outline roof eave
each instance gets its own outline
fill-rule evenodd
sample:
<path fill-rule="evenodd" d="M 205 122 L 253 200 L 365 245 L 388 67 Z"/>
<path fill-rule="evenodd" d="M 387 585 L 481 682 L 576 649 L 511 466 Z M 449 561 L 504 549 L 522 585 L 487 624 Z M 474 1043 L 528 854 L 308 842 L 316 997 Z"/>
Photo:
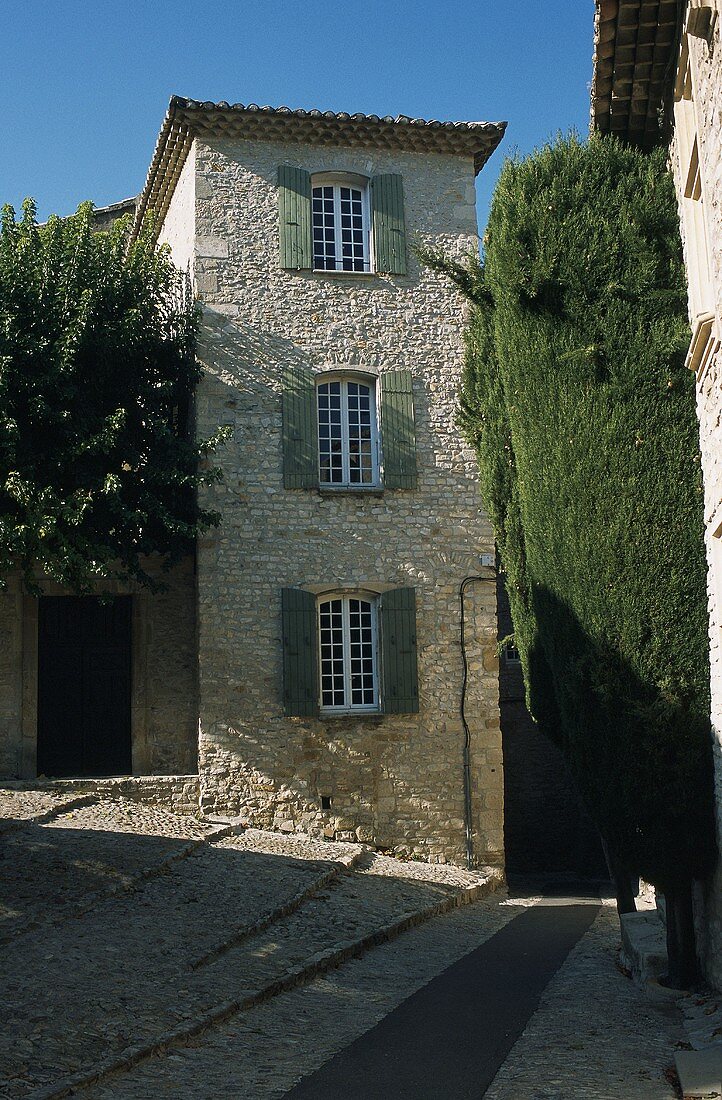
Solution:
<path fill-rule="evenodd" d="M 179 176 L 195 137 L 212 136 L 220 131 L 235 137 L 250 140 L 282 140 L 324 145 L 345 143 L 413 151 L 460 154 L 473 160 L 476 175 L 501 142 L 507 123 L 466 122 L 460 123 L 429 121 L 401 116 L 397 118 L 314 111 L 294 111 L 286 107 L 276 108 L 237 104 L 202 102 L 172 96 L 158 137 L 143 191 L 139 197 L 133 236 L 137 235 L 148 214 L 152 209 L 158 228 L 166 212 Z"/>
<path fill-rule="evenodd" d="M 671 99 L 674 82 L 674 64 L 678 53 L 680 32 L 686 0 L 597 0 L 595 14 L 595 41 L 590 120 L 591 131 L 614 135 L 647 151 L 669 140 L 671 125 Z"/>

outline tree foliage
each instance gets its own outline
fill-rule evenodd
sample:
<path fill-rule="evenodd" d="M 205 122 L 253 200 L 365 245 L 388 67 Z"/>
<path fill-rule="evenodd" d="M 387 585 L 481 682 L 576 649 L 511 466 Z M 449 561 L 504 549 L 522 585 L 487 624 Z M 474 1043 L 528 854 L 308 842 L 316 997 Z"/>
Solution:
<path fill-rule="evenodd" d="M 625 865 L 667 891 L 707 873 L 714 856 L 708 647 L 701 477 L 693 377 L 683 364 L 688 337 L 685 286 L 675 199 L 662 151 L 647 156 L 605 137 L 587 143 L 562 138 L 523 161 L 506 163 L 493 200 L 483 265 L 476 265 L 461 412 L 463 425 L 478 454 L 484 500 L 497 532 L 532 714 L 565 752 L 581 792 L 606 841 Z"/>
<path fill-rule="evenodd" d="M 163 249 L 157 250 L 147 236 L 128 247 L 128 220 L 122 219 L 108 232 L 93 232 L 92 204 L 82 205 L 74 216 L 37 225 L 34 205 L 29 200 L 19 221 L 11 207 L 4 207 L 0 229 L 0 583 L 18 566 L 32 591 L 44 575 L 77 592 L 87 592 L 105 577 L 130 578 L 153 589 L 156 585 L 143 564 L 148 555 L 159 555 L 168 568 L 192 547 L 196 533 L 218 523 L 219 516 L 196 506 L 197 485 L 216 479 L 219 472 L 205 465 L 220 436 L 196 445 L 185 427 L 198 372 L 193 350 L 197 319 L 188 288 Z"/>

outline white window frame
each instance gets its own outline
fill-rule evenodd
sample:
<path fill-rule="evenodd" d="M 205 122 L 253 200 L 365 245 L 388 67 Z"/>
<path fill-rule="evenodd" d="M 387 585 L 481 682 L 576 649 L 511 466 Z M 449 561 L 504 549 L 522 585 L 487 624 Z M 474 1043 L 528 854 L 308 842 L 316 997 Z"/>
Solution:
<path fill-rule="evenodd" d="M 379 392 L 378 379 L 364 374 L 344 373 L 333 372 L 316 375 L 315 382 L 316 427 L 318 446 L 318 477 L 320 490 L 349 490 L 353 491 L 378 490 L 381 486 L 381 468 L 378 396 Z M 350 440 L 348 410 L 348 383 L 366 386 L 370 389 L 371 433 L 371 481 L 351 481 L 350 454 Z M 321 445 L 319 411 L 319 386 L 336 382 L 341 384 L 341 434 L 342 480 L 337 482 L 322 480 L 321 459 Z"/>
<path fill-rule="evenodd" d="M 317 625 L 318 688 L 319 715 L 367 714 L 381 713 L 380 678 L 380 668 L 379 619 L 378 610 L 379 594 L 366 591 L 356 591 L 342 590 L 326 592 L 318 595 L 316 603 Z M 374 703 L 351 704 L 351 669 L 350 600 L 361 600 L 370 604 L 371 614 Z M 321 605 L 337 600 L 342 601 L 342 629 L 344 692 L 345 704 L 336 706 L 323 705 L 322 674 L 321 623 Z"/>
<path fill-rule="evenodd" d="M 374 263 L 372 251 L 370 196 L 370 181 L 368 177 L 350 173 L 333 173 L 313 173 L 311 181 L 312 209 L 311 213 L 313 270 L 318 273 L 352 275 L 370 274 L 374 272 Z M 363 269 L 343 268 L 343 250 L 341 216 L 341 196 L 340 191 L 343 186 L 361 191 L 363 243 Z M 318 187 L 332 187 L 334 208 L 334 235 L 336 266 L 332 268 L 315 266 L 316 256 L 313 232 L 313 190 Z"/>

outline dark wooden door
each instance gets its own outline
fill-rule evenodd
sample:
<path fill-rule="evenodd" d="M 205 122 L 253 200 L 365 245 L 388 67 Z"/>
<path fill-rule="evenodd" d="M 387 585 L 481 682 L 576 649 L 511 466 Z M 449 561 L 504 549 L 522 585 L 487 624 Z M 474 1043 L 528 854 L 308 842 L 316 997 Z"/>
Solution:
<path fill-rule="evenodd" d="M 38 774 L 57 777 L 118 775 L 131 773 L 131 596 L 121 596 L 105 602 L 95 597 L 41 597 L 39 602 L 38 661 Z"/>

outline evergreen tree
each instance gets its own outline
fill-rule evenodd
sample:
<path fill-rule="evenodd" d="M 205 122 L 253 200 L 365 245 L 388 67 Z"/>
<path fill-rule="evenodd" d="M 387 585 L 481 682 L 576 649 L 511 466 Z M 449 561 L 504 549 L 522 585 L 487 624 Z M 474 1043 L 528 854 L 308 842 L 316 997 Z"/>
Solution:
<path fill-rule="evenodd" d="M 683 364 L 688 335 L 685 286 L 675 198 L 662 150 L 648 156 L 604 137 L 583 144 L 573 137 L 556 141 L 523 161 L 505 164 L 492 204 L 483 264 L 463 270 L 427 253 L 426 259 L 452 276 L 475 302 L 462 395 L 462 423 L 479 457 L 483 498 L 495 527 L 506 578 L 531 711 L 542 729 L 561 746 L 617 871 L 642 875 L 667 894 L 671 977 L 687 985 L 695 973 L 691 880 L 709 874 L 714 858 L 712 739 L 709 718 L 709 672 L 701 475 L 693 377 Z"/>
<path fill-rule="evenodd" d="M 151 588 L 158 587 L 142 564 L 147 554 L 159 555 L 167 568 L 192 548 L 196 533 L 220 522 L 217 514 L 196 507 L 196 488 L 220 476 L 214 468 L 202 468 L 221 436 L 196 444 L 192 439 L 188 414 L 199 373 L 193 352 L 197 316 L 186 282 L 174 268 L 167 253 L 144 235 L 128 249 L 128 220 L 122 219 L 108 232 L 93 232 L 92 204 L 82 205 L 75 216 L 37 225 L 34 204 L 27 200 L 21 220 L 6 206 L 0 224 L 0 583 L 19 566 L 30 591 L 38 591 L 38 571 L 76 592 L 88 592 L 106 577 L 129 578 Z"/>

